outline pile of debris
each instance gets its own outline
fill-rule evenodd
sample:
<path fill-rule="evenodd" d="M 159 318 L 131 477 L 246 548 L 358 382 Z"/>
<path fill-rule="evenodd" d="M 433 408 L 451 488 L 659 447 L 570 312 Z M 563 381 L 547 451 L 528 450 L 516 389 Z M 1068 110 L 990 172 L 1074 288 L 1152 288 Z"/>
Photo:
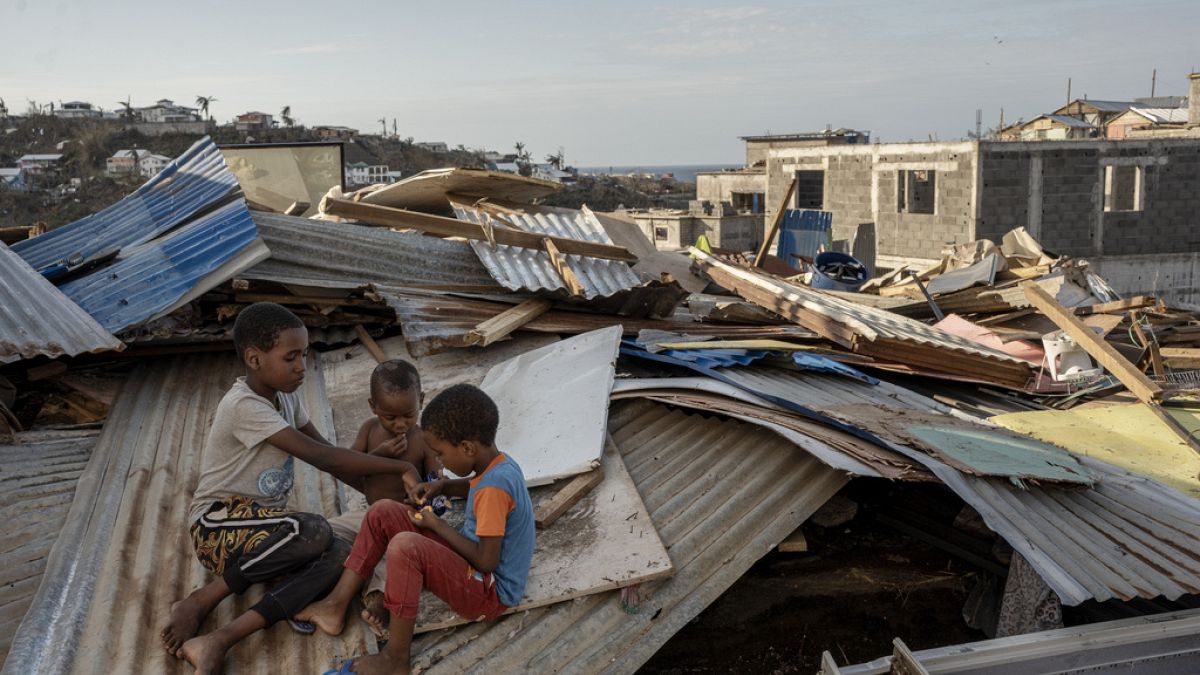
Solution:
<path fill-rule="evenodd" d="M 415 665 L 426 670 L 635 671 L 674 635 L 853 480 L 942 486 L 959 504 L 958 518 L 904 526 L 992 575 L 997 599 L 990 623 L 1018 633 L 1040 630 L 1062 605 L 1147 598 L 1175 601 L 1200 592 L 1200 447 L 1192 387 L 1200 361 L 1200 315 L 1149 297 L 1119 298 L 1085 263 L 1047 253 L 1024 231 L 952 249 L 933 269 L 892 271 L 852 293 L 823 289 L 755 267 L 744 254 L 658 252 L 637 225 L 615 215 L 537 205 L 555 185 L 493 172 L 446 168 L 353 194 L 331 189 L 313 219 L 250 209 L 214 144 L 204 139 L 137 191 L 101 213 L 0 249 L 0 433 L 0 517 L 13 524 L 0 542 L 7 671 L 177 669 L 152 636 L 172 602 L 203 581 L 183 521 L 215 405 L 239 370 L 230 342 L 231 321 L 246 304 L 267 299 L 287 306 L 308 325 L 314 350 L 303 396 L 324 436 L 345 443 L 367 416 L 365 385 L 376 361 L 413 359 L 430 396 L 458 381 L 478 383 L 499 402 L 502 422 L 498 443 L 525 467 L 541 528 L 526 599 L 495 624 L 466 624 L 432 601 L 419 617 Z M 365 630 L 305 640 L 274 628 L 232 652 L 239 673 L 309 669 L 375 646 Z M 297 469 L 295 507 L 334 517 L 362 496 L 308 466 Z M 211 620 L 222 623 L 250 602 L 241 598 Z M 1002 541 L 1011 556 L 990 553 Z"/>

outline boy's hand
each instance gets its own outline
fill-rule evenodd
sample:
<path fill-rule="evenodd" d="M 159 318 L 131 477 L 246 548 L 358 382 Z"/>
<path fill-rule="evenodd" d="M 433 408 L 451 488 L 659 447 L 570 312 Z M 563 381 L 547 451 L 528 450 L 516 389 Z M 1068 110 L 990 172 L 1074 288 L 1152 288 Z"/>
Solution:
<path fill-rule="evenodd" d="M 433 512 L 431 507 L 424 507 L 420 510 L 406 511 L 411 522 L 417 527 L 421 529 L 435 530 L 444 522 Z"/>
<path fill-rule="evenodd" d="M 392 438 L 380 444 L 371 450 L 370 454 L 386 456 L 397 456 L 403 454 L 407 449 L 408 440 L 406 433 Z"/>
<path fill-rule="evenodd" d="M 440 479 L 433 481 L 420 483 L 410 492 L 410 496 L 418 504 L 423 504 L 442 494 L 442 490 L 444 486 L 445 479 Z"/>

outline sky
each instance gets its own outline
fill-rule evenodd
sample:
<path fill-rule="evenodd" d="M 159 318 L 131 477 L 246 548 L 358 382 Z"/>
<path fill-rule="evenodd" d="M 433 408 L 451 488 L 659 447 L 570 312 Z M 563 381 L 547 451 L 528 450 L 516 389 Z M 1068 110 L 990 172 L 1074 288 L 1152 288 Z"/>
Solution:
<path fill-rule="evenodd" d="M 1073 97 L 1124 100 L 1150 95 L 1151 73 L 1157 68 L 1159 95 L 1186 94 L 1188 73 L 1200 63 L 1200 1 L 1033 0 L 928 2 L 672 2 L 355 2 L 143 2 L 139 0 L 0 0 L 0 96 L 15 113 L 25 110 L 28 102 L 84 100 L 110 110 L 130 96 L 135 107 L 166 98 L 192 106 L 197 96 L 215 96 L 210 112 L 221 122 L 252 109 L 277 114 L 286 105 L 301 125 L 344 125 L 371 132 L 395 118 L 400 136 L 505 152 L 521 140 L 538 160 L 562 148 L 569 164 L 579 166 L 712 164 L 744 162 L 743 135 L 821 130 L 828 125 L 868 130 L 883 142 L 964 138 L 981 108 L 985 127 L 997 125 L 1003 107 L 1006 122 L 1047 112 L 1066 102 L 1068 77 Z"/>

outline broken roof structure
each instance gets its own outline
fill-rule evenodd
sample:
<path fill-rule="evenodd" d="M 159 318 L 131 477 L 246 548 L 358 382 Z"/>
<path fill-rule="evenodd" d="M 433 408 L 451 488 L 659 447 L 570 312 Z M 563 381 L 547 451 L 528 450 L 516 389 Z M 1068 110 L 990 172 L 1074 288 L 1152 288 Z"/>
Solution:
<path fill-rule="evenodd" d="M 932 529 L 976 540 L 946 548 L 988 575 L 1021 563 L 1058 605 L 1185 599 L 1200 592 L 1200 488 L 1189 468 L 1200 455 L 1191 388 L 1200 356 L 1200 316 L 1144 296 L 1120 298 L 1085 263 L 1047 253 L 1025 231 L 953 248 L 932 268 L 884 273 L 854 293 L 816 289 L 803 274 L 784 278 L 765 271 L 742 252 L 660 253 L 637 227 L 604 214 L 532 204 L 548 189 L 534 181 L 461 168 L 427 172 L 384 188 L 324 199 L 320 219 L 251 210 L 203 141 L 174 163 L 175 180 L 152 181 L 112 208 L 14 247 L 0 280 L 19 289 L 20 307 L 48 306 L 64 320 L 37 324 L 33 311 L 0 310 L 0 336 L 22 335 L 0 365 L 0 406 L 2 515 L 18 525 L 0 541 L 12 588 L 0 597 L 13 635 L 3 673 L 111 672 L 178 667 L 153 636 L 173 602 L 204 581 L 183 523 L 215 407 L 240 369 L 229 346 L 232 318 L 253 301 L 282 303 L 308 326 L 314 349 L 302 394 L 316 426 L 333 442 L 347 443 L 368 415 L 366 383 L 377 363 L 395 357 L 415 362 L 428 396 L 460 381 L 479 385 L 496 399 L 502 416 L 498 443 L 524 466 L 540 532 L 525 598 L 493 624 L 468 623 L 426 597 L 413 646 L 414 666 L 424 671 L 634 672 L 781 542 L 850 484 L 928 486 L 978 525 L 946 517 Z M 249 673 L 321 669 L 377 646 L 357 620 L 343 636 L 298 638 L 284 626 L 259 633 L 229 654 L 230 671 Z M 120 385 L 103 398 L 101 429 L 45 430 L 36 407 L 69 389 L 86 402 L 89 387 L 69 378 L 98 365 L 115 368 Z M 293 507 L 333 517 L 363 502 L 362 495 L 306 464 L 298 469 Z M 223 604 L 204 629 L 227 621 L 253 600 L 246 596 Z"/>

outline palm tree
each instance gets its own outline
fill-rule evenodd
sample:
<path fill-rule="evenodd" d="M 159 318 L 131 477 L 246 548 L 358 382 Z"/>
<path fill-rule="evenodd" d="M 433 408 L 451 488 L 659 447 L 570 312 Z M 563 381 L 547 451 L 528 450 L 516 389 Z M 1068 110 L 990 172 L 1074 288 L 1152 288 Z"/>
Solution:
<path fill-rule="evenodd" d="M 516 162 L 518 166 L 518 174 L 528 177 L 532 174 L 532 169 L 531 156 L 524 143 L 517 141 L 514 147 L 517 153 L 517 158 Z"/>
<path fill-rule="evenodd" d="M 561 171 L 565 164 L 565 155 L 562 147 L 560 146 L 557 152 L 546 156 L 546 162 L 552 165 L 556 169 Z"/>
<path fill-rule="evenodd" d="M 387 135 L 387 122 L 386 118 L 381 118 L 377 121 L 381 122 L 382 130 L 381 136 L 386 137 Z"/>
<path fill-rule="evenodd" d="M 122 117 L 128 121 L 132 120 L 134 116 L 133 109 L 131 105 L 131 97 L 128 95 L 126 101 L 118 101 L 119 105 L 123 106 Z"/>
<path fill-rule="evenodd" d="M 196 105 L 200 108 L 202 115 L 212 121 L 212 119 L 209 113 L 211 103 L 216 102 L 218 99 L 214 96 L 197 96 L 195 102 Z"/>
<path fill-rule="evenodd" d="M 294 120 L 291 115 L 291 109 L 290 105 L 285 105 L 280 112 L 280 117 L 283 122 L 290 130 L 294 125 Z"/>

